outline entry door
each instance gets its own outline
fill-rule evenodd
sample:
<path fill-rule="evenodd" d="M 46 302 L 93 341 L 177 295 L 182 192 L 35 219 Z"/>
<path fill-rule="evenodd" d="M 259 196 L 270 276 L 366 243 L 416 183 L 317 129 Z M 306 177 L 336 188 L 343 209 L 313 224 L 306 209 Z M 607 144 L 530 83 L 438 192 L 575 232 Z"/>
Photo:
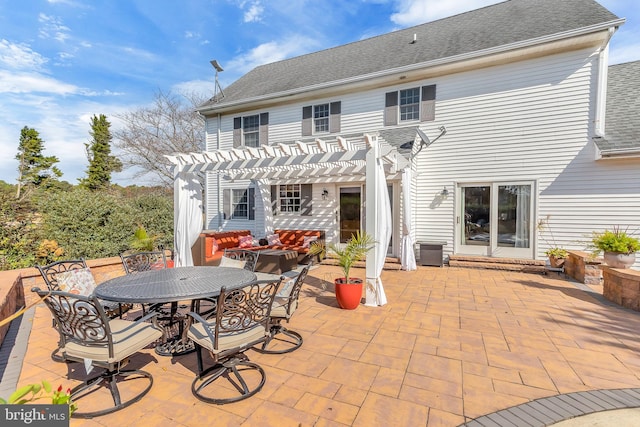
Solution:
<path fill-rule="evenodd" d="M 533 182 L 514 182 L 509 183 L 465 184 L 459 186 L 459 212 L 457 217 L 458 229 L 458 253 L 496 257 L 508 257 L 533 259 L 533 251 Z"/>
<path fill-rule="evenodd" d="M 339 216 L 340 240 L 341 243 L 346 243 L 356 232 L 361 230 L 361 200 L 361 186 L 356 187 L 340 187 L 339 192 L 339 204 L 340 218 Z"/>

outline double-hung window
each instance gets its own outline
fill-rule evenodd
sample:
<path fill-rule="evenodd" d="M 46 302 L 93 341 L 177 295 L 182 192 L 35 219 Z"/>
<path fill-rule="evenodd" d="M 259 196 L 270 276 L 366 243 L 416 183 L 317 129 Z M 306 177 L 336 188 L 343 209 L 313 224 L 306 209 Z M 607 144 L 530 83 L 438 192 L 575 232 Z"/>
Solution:
<path fill-rule="evenodd" d="M 302 136 L 309 136 L 317 134 L 330 133 L 338 133 L 341 129 L 341 101 L 327 103 L 314 105 L 304 106 L 302 110 L 301 132 Z"/>
<path fill-rule="evenodd" d="M 323 104 L 319 105 L 314 105 L 314 133 L 320 133 L 329 132 L 329 104 Z"/>
<path fill-rule="evenodd" d="M 312 184 L 281 184 L 271 186 L 271 203 L 273 215 L 286 215 L 312 216 Z"/>
<path fill-rule="evenodd" d="M 301 207 L 301 184 L 288 184 L 284 185 L 279 185 L 279 196 L 280 212 L 299 212 Z"/>
<path fill-rule="evenodd" d="M 232 189 L 232 219 L 244 219 L 248 218 L 249 207 L 248 204 L 248 193 L 247 189 Z"/>
<path fill-rule="evenodd" d="M 268 144 L 268 137 L 269 113 L 263 113 L 252 115 L 233 118 L 233 148 L 250 147 L 259 147 Z"/>
<path fill-rule="evenodd" d="M 242 126 L 244 145 L 247 147 L 259 147 L 260 144 L 259 139 L 259 123 L 260 125 L 259 115 L 254 115 L 250 116 L 242 117 Z"/>
<path fill-rule="evenodd" d="M 420 88 L 412 88 L 410 89 L 400 90 L 400 100 L 399 104 L 400 114 L 400 121 L 411 121 L 419 119 L 420 103 Z"/>
<path fill-rule="evenodd" d="M 397 90 L 385 93 L 384 126 L 394 126 L 403 123 L 414 121 L 431 121 L 435 120 L 436 85 L 424 86 Z"/>
<path fill-rule="evenodd" d="M 255 187 L 250 187 L 248 188 L 228 188 L 223 190 L 223 207 L 224 219 L 229 220 L 255 220 Z"/>

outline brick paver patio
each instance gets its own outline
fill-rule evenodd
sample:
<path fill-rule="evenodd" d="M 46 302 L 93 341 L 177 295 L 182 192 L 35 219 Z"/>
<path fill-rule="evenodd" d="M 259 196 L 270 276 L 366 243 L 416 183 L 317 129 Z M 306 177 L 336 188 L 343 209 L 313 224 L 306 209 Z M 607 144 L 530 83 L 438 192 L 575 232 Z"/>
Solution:
<path fill-rule="evenodd" d="M 249 351 L 248 356 L 266 369 L 267 383 L 259 394 L 240 403 L 218 406 L 201 403 L 189 391 L 195 370 L 195 353 L 173 358 L 157 356 L 151 348 L 133 358 L 131 363 L 154 374 L 153 390 L 138 403 L 114 414 L 88 420 L 72 419 L 71 426 L 201 426 L 208 423 L 223 426 L 457 426 L 489 414 L 529 402 L 552 402 L 539 399 L 577 392 L 640 387 L 640 314 L 605 302 L 598 287 L 592 289 L 558 276 L 457 268 L 420 267 L 412 272 L 384 271 L 382 276 L 389 303 L 382 307 L 359 306 L 355 311 L 339 310 L 332 291 L 332 282 L 339 272 L 336 266 L 320 266 L 312 270 L 302 290 L 300 307 L 288 327 L 301 333 L 305 340 L 301 349 L 286 355 L 270 355 Z M 19 380 L 20 385 L 47 379 L 66 388 L 77 384 L 83 368 L 78 364 L 68 365 L 51 361 L 50 354 L 57 341 L 48 310 L 42 305 L 36 309 Z M 499 418 L 528 411 L 516 408 Z M 637 406 L 630 399 L 627 406 Z"/>

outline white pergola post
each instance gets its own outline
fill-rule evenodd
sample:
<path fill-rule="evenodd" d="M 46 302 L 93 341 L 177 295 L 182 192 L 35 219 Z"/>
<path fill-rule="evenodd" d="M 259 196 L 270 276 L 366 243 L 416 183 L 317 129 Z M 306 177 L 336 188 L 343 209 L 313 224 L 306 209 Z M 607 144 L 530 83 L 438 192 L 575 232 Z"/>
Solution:
<path fill-rule="evenodd" d="M 379 213 L 375 210 L 376 202 L 376 189 L 377 161 L 379 150 L 378 142 L 376 137 L 366 155 L 366 164 L 365 187 L 366 191 L 365 206 L 366 217 L 365 224 L 365 231 L 375 238 L 378 224 L 378 219 Z M 370 278 L 375 278 L 375 261 L 377 258 L 378 245 L 375 245 L 374 249 L 367 253 L 366 262 L 366 305 L 373 305 L 376 298 L 376 290 L 375 283 L 371 283 Z"/>

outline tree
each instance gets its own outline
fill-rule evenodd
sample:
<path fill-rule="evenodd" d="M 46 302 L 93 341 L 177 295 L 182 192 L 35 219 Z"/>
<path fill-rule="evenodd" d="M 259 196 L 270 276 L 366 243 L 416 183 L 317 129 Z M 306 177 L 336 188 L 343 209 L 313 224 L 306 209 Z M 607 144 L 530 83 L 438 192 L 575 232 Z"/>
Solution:
<path fill-rule="evenodd" d="M 170 93 L 156 92 L 152 105 L 117 116 L 125 126 L 114 134 L 117 140 L 115 145 L 125 153 L 124 162 L 125 166 L 135 168 L 135 177 L 151 176 L 168 186 L 172 185 L 173 181 L 171 166 L 164 156 L 179 152 L 203 151 L 204 131 L 204 119 L 195 111 L 195 107 L 203 102 L 203 98 L 193 94 L 180 98 Z"/>
<path fill-rule="evenodd" d="M 15 158 L 19 161 L 19 172 L 17 193 L 16 198 L 20 198 L 22 187 L 28 186 L 39 187 L 48 185 L 62 176 L 62 172 L 54 165 L 60 161 L 56 156 L 43 156 L 44 142 L 35 129 L 25 126 L 21 131 L 18 153 Z"/>
<path fill-rule="evenodd" d="M 122 169 L 122 162 L 116 157 L 111 155 L 111 148 L 112 136 L 110 130 L 111 125 L 104 114 L 98 116 L 94 115 L 91 120 L 91 131 L 89 132 L 92 137 L 92 141 L 85 145 L 89 162 L 87 173 L 87 177 L 80 180 L 81 186 L 93 191 L 106 188 L 110 185 L 112 172 L 120 172 Z"/>

